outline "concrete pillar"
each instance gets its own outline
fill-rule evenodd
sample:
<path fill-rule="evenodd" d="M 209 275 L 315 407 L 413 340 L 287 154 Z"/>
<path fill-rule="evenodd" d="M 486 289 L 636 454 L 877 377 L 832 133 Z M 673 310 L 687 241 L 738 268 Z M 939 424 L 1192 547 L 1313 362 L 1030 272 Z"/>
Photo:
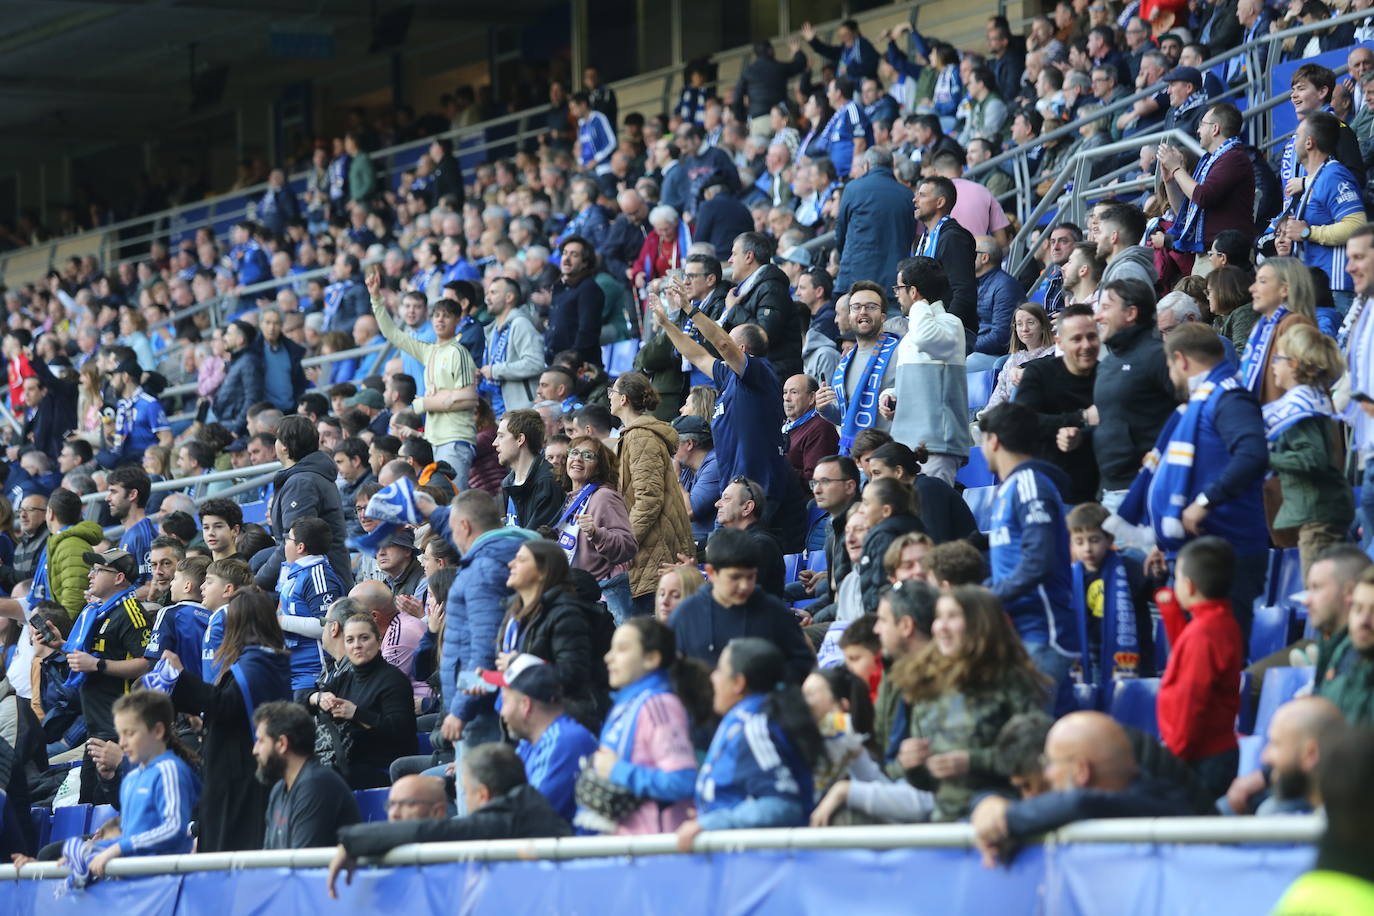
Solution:
<path fill-rule="evenodd" d="M 589 64 L 589 42 L 588 27 L 589 21 L 588 0 L 571 0 L 571 65 L 570 82 L 574 92 L 581 87 L 583 69 Z"/>

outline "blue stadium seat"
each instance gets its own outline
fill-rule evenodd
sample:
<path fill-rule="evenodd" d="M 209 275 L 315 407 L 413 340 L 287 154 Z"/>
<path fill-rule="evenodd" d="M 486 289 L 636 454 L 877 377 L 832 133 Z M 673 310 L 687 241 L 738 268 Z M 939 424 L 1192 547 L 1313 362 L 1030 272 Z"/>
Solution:
<path fill-rule="evenodd" d="M 48 844 L 51 828 L 51 813 L 49 809 L 41 807 L 31 807 L 30 813 L 38 849 Z"/>
<path fill-rule="evenodd" d="M 1074 710 L 1100 710 L 1101 692 L 1097 684 L 1073 683 L 1074 705 Z"/>
<path fill-rule="evenodd" d="M 265 524 L 267 519 L 267 500 L 261 499 L 251 502 L 242 504 L 241 508 L 243 515 L 243 522 L 246 524 Z"/>
<path fill-rule="evenodd" d="M 975 412 L 986 406 L 991 397 L 995 382 L 995 372 L 990 370 L 979 372 L 972 372 L 967 374 L 968 405 L 970 412 Z"/>
<path fill-rule="evenodd" d="M 1161 619 L 1154 619 L 1154 638 L 1155 670 L 1162 673 L 1166 668 L 1170 650 L 1166 630 Z"/>
<path fill-rule="evenodd" d="M 85 835 L 88 831 L 88 827 L 91 811 L 91 805 L 74 805 L 55 808 L 53 812 L 49 842 L 61 842 L 71 837 Z"/>
<path fill-rule="evenodd" d="M 1255 607 L 1249 646 L 1249 662 L 1253 663 L 1287 646 L 1287 635 L 1290 617 L 1290 605 L 1286 603 Z"/>
<path fill-rule="evenodd" d="M 1266 671 L 1260 695 L 1253 733 L 1258 736 L 1265 736 L 1273 716 L 1279 707 L 1295 697 L 1299 691 L 1311 683 L 1315 672 L 1315 668 L 1274 667 Z"/>
<path fill-rule="evenodd" d="M 801 567 L 802 554 L 784 554 L 785 572 L 785 583 L 790 583 L 798 580 L 798 572 Z"/>
<path fill-rule="evenodd" d="M 996 491 L 995 485 L 965 489 L 962 494 L 965 501 L 974 516 L 979 532 L 986 532 L 990 530 L 992 509 Z"/>
<path fill-rule="evenodd" d="M 91 832 L 95 831 L 104 823 L 117 815 L 116 809 L 111 805 L 98 805 L 93 807 L 90 816 L 87 829 Z"/>
<path fill-rule="evenodd" d="M 967 488 L 975 488 L 995 485 L 995 479 L 987 464 L 980 447 L 975 446 L 970 451 L 967 464 L 960 468 L 956 475 L 956 482 Z"/>
<path fill-rule="evenodd" d="M 389 788 L 375 788 L 377 789 L 359 790 L 354 792 L 363 822 L 379 822 L 387 820 L 386 800 L 389 792 Z"/>
<path fill-rule="evenodd" d="M 1303 587 L 1299 551 L 1295 548 L 1271 551 L 1268 577 L 1264 597 L 1265 605 L 1276 605 L 1287 601 L 1292 595 L 1301 591 Z"/>
<path fill-rule="evenodd" d="M 427 755 L 433 752 L 431 737 L 430 732 L 419 732 L 417 735 L 417 755 Z"/>
<path fill-rule="evenodd" d="M 636 338 L 610 344 L 610 356 L 606 366 L 607 374 L 613 378 L 633 370 L 633 363 L 640 347 L 640 341 Z"/>
<path fill-rule="evenodd" d="M 1160 678 L 1139 678 L 1114 681 L 1110 706 L 1111 716 L 1119 722 L 1136 727 L 1156 737 L 1159 736 L 1156 717 L 1156 701 L 1160 683 Z"/>
<path fill-rule="evenodd" d="M 805 568 L 810 571 L 817 572 L 822 572 L 828 570 L 828 558 L 825 550 L 812 550 L 806 556 Z"/>
<path fill-rule="evenodd" d="M 1248 735 L 1253 733 L 1253 725 L 1255 713 L 1255 705 L 1253 688 L 1254 684 L 1254 676 L 1248 671 L 1242 671 L 1240 687 L 1240 707 L 1237 717 L 1235 729 L 1238 734 Z"/>
<path fill-rule="evenodd" d="M 601 346 L 602 364 L 604 366 L 609 366 L 611 361 L 612 345 L 606 344 Z"/>
<path fill-rule="evenodd" d="M 1260 756 L 1267 742 L 1266 738 L 1260 735 L 1239 736 L 1239 762 L 1237 776 L 1244 776 L 1261 768 Z"/>

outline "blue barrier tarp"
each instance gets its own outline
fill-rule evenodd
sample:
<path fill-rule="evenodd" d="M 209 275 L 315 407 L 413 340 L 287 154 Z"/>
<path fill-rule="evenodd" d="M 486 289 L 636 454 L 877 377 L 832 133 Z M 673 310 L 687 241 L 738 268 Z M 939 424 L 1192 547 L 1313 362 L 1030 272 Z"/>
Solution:
<path fill-rule="evenodd" d="M 0 881 L 0 914 L 117 914 L 121 916 L 220 916 L 224 914 L 318 913 L 495 916 L 546 913 L 649 916 L 693 913 L 798 916 L 898 912 L 912 916 L 959 914 L 1074 916 L 1204 913 L 1210 915 L 1267 913 L 1290 882 L 1313 863 L 1311 847 L 1117 844 L 1028 847 L 1009 866 L 986 870 L 973 850 L 947 849 L 753 851 L 730 854 L 542 861 L 474 862 L 359 870 L 337 903 L 326 898 L 323 869 L 253 869 L 100 881 L 83 891 L 64 891 L 60 881 Z"/>

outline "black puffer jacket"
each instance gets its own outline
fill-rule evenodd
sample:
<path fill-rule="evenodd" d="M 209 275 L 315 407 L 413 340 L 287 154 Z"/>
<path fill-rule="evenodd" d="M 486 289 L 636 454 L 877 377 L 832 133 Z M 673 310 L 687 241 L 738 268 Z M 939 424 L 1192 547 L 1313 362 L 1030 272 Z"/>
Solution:
<path fill-rule="evenodd" d="M 730 310 L 723 328 L 727 331 L 744 324 L 756 324 L 763 328 L 768 337 L 769 349 L 767 356 L 779 378 L 784 381 L 802 371 L 802 341 L 804 334 L 798 306 L 792 300 L 787 276 L 776 266 L 770 263 L 759 268 L 760 275 L 746 294 Z"/>
<path fill-rule="evenodd" d="M 859 568 L 863 609 L 865 614 L 876 613 L 880 593 L 887 580 L 883 567 L 884 557 L 888 549 L 897 538 L 907 533 L 927 531 L 921 519 L 912 515 L 893 515 L 871 528 L 865 538 Z"/>
<path fill-rule="evenodd" d="M 502 482 L 503 510 L 507 501 L 514 503 L 517 525 L 532 530 L 553 526 L 557 521 L 568 496 L 554 475 L 548 463 L 541 457 L 536 457 L 530 473 L 523 484 L 516 484 L 514 471 L 509 472 Z"/>
<path fill-rule="evenodd" d="M 1152 324 L 1125 328 L 1105 341 L 1107 350 L 1099 364 L 1094 385 L 1093 400 L 1099 415 L 1099 426 L 1090 429 L 1102 487 L 1109 490 L 1126 489 L 1134 481 L 1145 455 L 1153 446 L 1166 420 L 1177 404 L 1176 390 L 1169 378 L 1168 365 L 1161 341 L 1155 338 Z"/>
<path fill-rule="evenodd" d="M 604 660 L 596 651 L 595 632 L 597 628 L 594 614 L 606 614 L 604 610 L 579 598 L 570 587 L 558 586 L 544 592 L 537 615 L 523 627 L 518 650 L 536 656 L 555 666 L 563 689 L 566 712 L 596 734 L 610 704 Z"/>
<path fill-rule="evenodd" d="M 561 837 L 570 835 L 570 829 L 541 793 L 526 783 L 518 786 L 466 816 L 439 820 L 417 820 L 359 824 L 341 828 L 338 833 L 339 841 L 352 857 L 380 857 L 398 846 L 410 843 Z"/>
<path fill-rule="evenodd" d="M 386 661 L 380 653 L 361 667 L 348 663 L 341 665 L 334 675 L 323 683 L 320 690 L 355 703 L 357 707 L 352 720 L 338 720 L 318 710 L 316 714 L 339 731 L 343 761 L 335 761 L 354 790 L 388 785 L 390 764 L 397 757 L 416 754 L 417 748 L 413 694 L 409 678 Z"/>
<path fill-rule="evenodd" d="M 273 533 L 280 540 L 299 517 L 317 517 L 329 524 L 334 537 L 326 557 L 346 592 L 354 584 L 346 538 L 346 530 L 340 494 L 336 483 L 337 471 L 331 456 L 322 451 L 317 451 L 304 457 L 292 467 L 279 471 L 275 477 L 271 520 Z M 283 557 L 282 547 L 266 548 L 254 557 L 252 562 L 258 586 L 274 591 Z"/>

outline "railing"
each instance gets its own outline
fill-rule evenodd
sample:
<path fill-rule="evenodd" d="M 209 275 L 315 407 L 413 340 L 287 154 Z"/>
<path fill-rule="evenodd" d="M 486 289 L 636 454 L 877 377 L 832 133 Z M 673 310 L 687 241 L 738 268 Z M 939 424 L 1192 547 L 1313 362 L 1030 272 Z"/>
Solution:
<path fill-rule="evenodd" d="M 256 218 L 258 201 L 269 186 L 263 183 L 149 214 L 134 217 L 106 226 L 10 252 L 0 258 L 0 277 L 12 259 L 29 258 L 46 248 L 49 253 L 48 268 L 59 258 L 59 250 L 81 249 L 83 240 L 89 242 L 85 249 L 112 247 L 103 261 L 115 262 L 144 249 L 154 240 L 166 240 L 169 235 L 186 236 L 203 227 L 211 227 L 217 239 L 222 239 L 236 222 Z M 483 122 L 474 126 L 454 129 L 429 137 L 393 146 L 368 154 L 376 169 L 380 186 L 402 171 L 411 168 L 436 137 L 454 140 L 453 154 L 467 174 L 479 164 L 472 159 L 494 148 L 515 144 L 547 133 L 547 127 L 520 127 L 511 136 L 483 139 L 488 131 L 534 119 L 533 124 L 550 110 L 547 104 Z M 300 198 L 304 193 L 309 169 L 289 176 L 288 185 Z"/>
<path fill-rule="evenodd" d="M 150 492 L 165 492 L 182 490 L 204 483 L 212 483 L 242 478 L 251 475 L 279 471 L 282 466 L 280 462 L 274 461 L 263 464 L 222 471 L 214 471 L 191 478 L 171 478 L 151 483 Z M 104 500 L 105 492 L 97 492 L 80 497 L 84 505 Z"/>

